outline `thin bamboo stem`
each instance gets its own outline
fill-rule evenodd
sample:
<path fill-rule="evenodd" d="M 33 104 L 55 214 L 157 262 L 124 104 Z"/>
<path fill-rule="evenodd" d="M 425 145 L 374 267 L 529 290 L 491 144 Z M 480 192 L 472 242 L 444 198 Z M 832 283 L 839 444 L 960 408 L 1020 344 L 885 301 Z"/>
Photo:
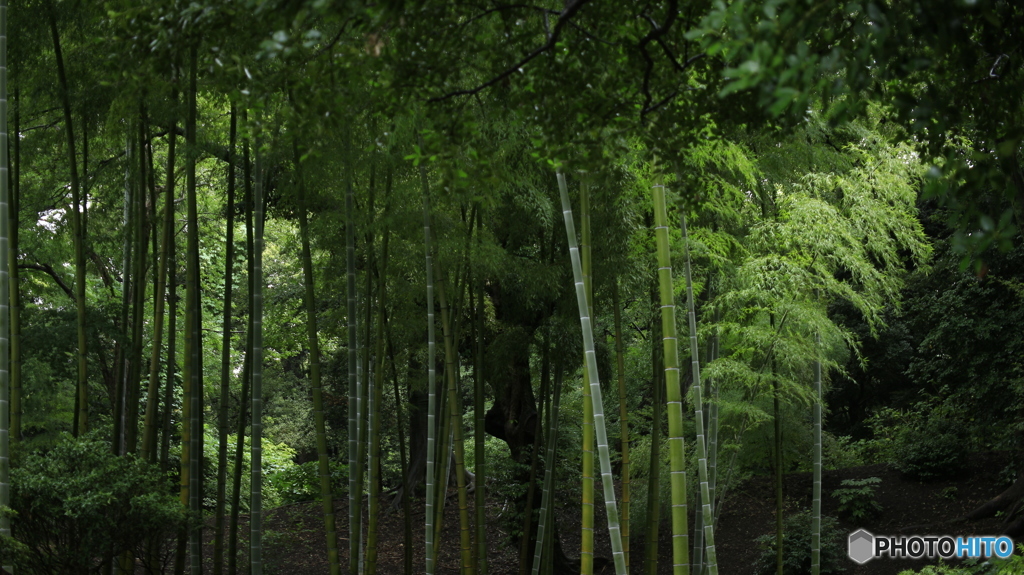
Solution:
<path fill-rule="evenodd" d="M 594 421 L 604 497 L 614 565 L 617 575 L 625 575 L 626 571 L 622 543 L 605 423 L 600 382 L 598 376 L 596 355 L 588 301 L 585 290 L 582 269 L 566 182 L 560 171 L 557 175 L 575 285 L 589 378 L 589 384 L 594 415 Z"/>

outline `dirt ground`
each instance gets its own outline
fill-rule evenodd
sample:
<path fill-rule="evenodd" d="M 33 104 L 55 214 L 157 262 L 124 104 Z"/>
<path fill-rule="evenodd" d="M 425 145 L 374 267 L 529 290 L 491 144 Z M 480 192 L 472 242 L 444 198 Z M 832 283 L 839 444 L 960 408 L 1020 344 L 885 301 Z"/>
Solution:
<path fill-rule="evenodd" d="M 961 516 L 1000 492 L 1005 487 L 999 483 L 999 473 L 1009 459 L 1005 453 L 978 454 L 971 459 L 971 474 L 957 480 L 923 483 L 903 479 L 898 472 L 882 464 L 823 473 L 823 514 L 838 517 L 838 502 L 830 495 L 845 479 L 875 477 L 882 479 L 876 493 L 884 512 L 876 519 L 859 524 L 840 521 L 844 534 L 862 527 L 875 534 L 996 535 L 1005 527 L 1001 519 L 949 525 L 943 523 Z M 322 510 L 319 502 L 308 502 L 267 510 L 264 520 L 264 573 L 269 574 L 328 574 Z M 754 572 L 752 565 L 759 552 L 754 542 L 758 536 L 775 532 L 774 495 L 770 477 L 755 477 L 738 486 L 724 503 L 716 536 L 720 574 L 743 575 Z M 510 513 L 501 501 L 488 501 L 489 574 L 496 575 L 518 575 L 518 548 L 508 536 L 504 514 Z M 402 574 L 405 545 L 401 509 L 383 514 L 379 531 L 378 572 L 384 575 Z M 445 514 L 445 524 L 438 562 L 438 574 L 459 574 L 458 505 L 452 489 Z M 811 507 L 811 474 L 788 474 L 784 482 L 787 514 Z M 929 561 L 879 559 L 860 566 L 847 560 L 847 575 L 892 575 L 909 568 L 918 569 Z M 579 544 L 579 514 L 568 505 L 558 518 L 563 548 L 571 555 Z M 423 499 L 414 501 L 413 573 L 423 573 Z M 348 500 L 335 500 L 341 563 L 348 565 Z M 659 574 L 671 574 L 671 531 L 666 514 L 659 535 Z M 248 517 L 242 517 L 239 566 L 247 565 Z M 598 529 L 596 540 L 596 556 L 610 558 L 611 554 L 606 531 Z M 633 572 L 636 568 L 644 542 L 633 539 Z M 212 529 L 206 529 L 207 544 L 203 554 L 208 562 L 212 556 Z M 598 504 L 597 525 L 603 525 L 602 506 Z M 612 566 L 608 564 L 596 572 L 614 573 Z"/>

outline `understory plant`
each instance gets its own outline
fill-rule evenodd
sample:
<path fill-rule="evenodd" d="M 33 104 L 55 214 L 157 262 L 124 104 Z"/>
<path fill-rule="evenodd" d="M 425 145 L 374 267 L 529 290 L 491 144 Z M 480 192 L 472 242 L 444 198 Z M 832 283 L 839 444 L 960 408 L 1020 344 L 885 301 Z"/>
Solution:
<path fill-rule="evenodd" d="M 12 472 L 11 505 L 19 513 L 12 520 L 12 535 L 15 542 L 6 539 L 0 545 L 0 555 L 14 554 L 16 572 L 64 574 L 77 574 L 97 568 L 106 573 L 112 558 L 129 551 L 144 562 L 158 560 L 146 552 L 149 545 L 175 534 L 187 519 L 186 511 L 172 494 L 170 480 L 157 467 L 130 454 L 123 456 L 113 455 L 109 442 L 97 438 L 109 435 L 109 430 L 99 430 L 77 439 L 65 433 L 55 446 L 47 452 L 38 451 L 27 456 Z M 159 565 L 146 565 L 159 571 Z"/>
<path fill-rule="evenodd" d="M 843 518 L 857 523 L 874 517 L 882 511 L 882 507 L 875 498 L 876 494 L 876 489 L 881 482 L 879 477 L 869 477 L 861 479 L 847 479 L 842 481 L 842 487 L 833 491 L 832 496 L 839 500 L 839 513 Z"/>
<path fill-rule="evenodd" d="M 811 555 L 812 515 L 808 509 L 785 518 L 783 529 L 783 547 L 784 551 L 783 568 L 783 575 L 804 575 L 811 572 Z M 839 529 L 838 521 L 833 517 L 821 516 L 820 572 L 823 575 L 843 572 L 848 561 L 845 543 L 846 534 Z M 756 542 L 761 552 L 756 560 L 754 574 L 759 575 L 768 575 L 776 573 L 776 534 L 767 534 L 757 538 Z"/>

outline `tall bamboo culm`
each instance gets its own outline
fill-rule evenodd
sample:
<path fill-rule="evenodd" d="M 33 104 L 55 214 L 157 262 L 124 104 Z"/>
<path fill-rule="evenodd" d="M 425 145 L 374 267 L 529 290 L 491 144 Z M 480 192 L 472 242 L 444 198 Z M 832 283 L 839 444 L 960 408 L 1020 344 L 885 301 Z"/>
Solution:
<path fill-rule="evenodd" d="M 581 429 L 582 433 L 582 491 L 581 575 L 589 575 L 593 574 L 594 544 L 594 506 L 595 502 L 594 483 L 594 414 L 591 390 L 589 386 L 590 377 L 585 348 L 584 352 L 585 358 L 583 368 L 583 417 Z M 583 290 L 585 295 L 586 317 L 593 317 L 593 298 L 591 270 L 591 243 L 590 224 L 589 183 L 585 177 L 580 184 L 581 224 L 581 244 L 578 249 L 581 261 Z"/>
<path fill-rule="evenodd" d="M 8 267 L 17 263 L 9 258 L 9 166 L 7 120 L 8 112 L 7 83 L 7 0 L 0 0 L 0 506 L 8 507 L 10 503 L 10 483 L 9 434 L 10 430 L 8 352 L 10 326 L 9 321 L 9 286 Z M 0 518 L 0 536 L 10 536 L 10 517 L 5 513 Z M 2 568 L 9 572 L 14 572 L 9 560 L 9 555 L 5 555 Z"/>
<path fill-rule="evenodd" d="M 617 371 L 619 398 L 620 420 L 620 435 L 622 512 L 621 517 L 624 559 L 628 570 L 630 563 L 630 550 L 629 539 L 630 525 L 631 475 L 630 464 L 629 423 L 625 374 L 623 341 L 621 325 L 621 315 L 618 278 L 613 284 L 613 306 Z"/>
<path fill-rule="evenodd" d="M 653 185 L 656 242 L 659 267 L 658 271 L 663 339 L 663 358 L 665 370 L 666 403 L 669 428 L 668 442 L 670 455 L 671 511 L 673 535 L 673 575 L 689 574 L 689 549 L 687 519 L 684 440 L 683 436 L 682 399 L 680 388 L 671 260 L 664 185 Z"/>
<path fill-rule="evenodd" d="M 230 111 L 227 187 L 225 257 L 224 279 L 225 293 L 222 322 L 222 349 L 220 383 L 220 402 L 218 420 L 218 467 L 215 520 L 214 561 L 213 570 L 215 575 L 221 575 L 223 567 L 225 512 L 227 487 L 228 433 L 229 426 L 228 421 L 231 373 L 231 321 L 234 256 L 235 168 L 237 130 L 237 110 L 233 104 Z"/>
<path fill-rule="evenodd" d="M 63 108 L 71 184 L 72 204 L 71 222 L 74 236 L 76 321 L 78 338 L 77 359 L 77 404 L 75 436 L 79 436 L 88 430 L 88 397 L 85 277 L 84 244 L 84 234 L 81 214 L 80 187 L 69 90 L 55 14 L 50 10 L 49 22 L 53 43 L 56 66 Z"/>
<path fill-rule="evenodd" d="M 201 472 L 203 433 L 201 418 L 203 389 L 202 368 L 202 348 L 200 272 L 198 214 L 196 182 L 197 126 L 197 88 L 198 50 L 194 45 L 190 51 L 188 102 L 185 131 L 186 143 L 186 199 L 187 221 L 186 276 L 186 379 L 190 390 L 187 400 L 191 406 L 187 425 L 190 431 L 189 464 L 189 508 L 196 517 L 200 514 L 202 497 Z M 202 522 L 197 520 L 190 530 L 189 543 L 190 568 L 192 573 L 200 573 L 202 566 Z"/>
<path fill-rule="evenodd" d="M 378 542 L 378 531 L 380 512 L 381 472 L 380 457 L 381 425 L 381 408 L 383 397 L 385 362 L 384 346 L 386 315 L 386 281 L 389 240 L 389 231 L 385 229 L 379 269 L 377 335 L 375 353 L 377 360 L 377 365 L 372 385 L 368 418 L 369 434 L 369 452 L 368 463 L 369 487 L 367 537 L 365 569 L 365 575 L 377 575 Z"/>
<path fill-rule="evenodd" d="M 228 575 L 237 575 L 237 562 L 238 524 L 241 495 L 241 483 L 243 467 L 248 410 L 250 404 L 251 386 L 253 338 L 254 334 L 253 298 L 255 290 L 255 276 L 254 261 L 251 255 L 247 259 L 248 311 L 247 316 L 245 354 L 242 368 L 240 402 L 237 427 L 232 485 L 231 508 L 228 531 Z M 251 175 L 250 144 L 248 137 L 243 137 L 242 156 L 245 215 L 246 253 L 253 254 L 255 244 L 253 215 L 254 209 L 253 187 Z M 244 107 L 241 111 L 242 124 L 248 124 L 248 113 Z"/>
<path fill-rule="evenodd" d="M 563 367 L 562 356 L 558 354 L 556 345 L 553 396 L 547 418 L 548 437 L 547 435 L 542 498 L 531 575 L 541 575 L 541 565 L 546 561 L 548 565 L 553 562 L 553 558 L 544 555 L 547 549 L 547 541 L 551 539 L 553 530 L 549 525 L 549 509 L 553 508 L 552 496 L 554 491 L 554 475 L 555 455 L 557 447 L 558 415 L 560 404 L 561 387 L 563 375 Z"/>
<path fill-rule="evenodd" d="M 150 361 L 150 369 L 141 453 L 143 459 L 155 462 L 157 455 L 157 446 L 156 441 L 158 420 L 157 415 L 159 387 L 160 358 L 162 349 L 165 297 L 168 273 L 169 257 L 173 252 L 174 230 L 175 226 L 174 215 L 174 166 L 176 147 L 176 134 L 168 133 L 167 172 L 164 190 L 164 217 L 162 231 L 162 245 L 156 281 L 154 296 L 155 301 L 153 339 Z M 177 90 L 172 87 L 172 101 L 177 102 Z M 172 363 L 175 359 L 169 356 L 167 362 Z"/>
<path fill-rule="evenodd" d="M 474 412 L 475 424 L 474 435 L 476 486 L 474 493 L 477 558 L 477 575 L 487 575 L 488 570 L 487 551 L 485 495 L 486 497 L 486 476 L 485 439 L 484 370 L 483 366 L 484 316 L 485 304 L 484 279 L 481 273 L 476 282 L 477 304 L 475 323 L 476 327 L 476 344 L 474 366 Z M 482 256 L 482 231 L 482 206 L 477 209 L 477 239 L 478 255 Z"/>
<path fill-rule="evenodd" d="M 252 575 L 263 575 L 262 542 L 262 417 L 263 403 L 262 399 L 263 361 L 263 281 L 262 258 L 264 246 L 264 218 L 262 152 L 257 139 L 255 157 L 255 181 L 253 198 L 254 206 L 254 248 L 252 253 L 254 274 L 253 283 L 253 339 L 251 367 L 252 373 L 251 406 L 252 412 L 251 435 L 250 523 L 250 562 Z"/>
<path fill-rule="evenodd" d="M 431 242 L 429 188 L 425 166 L 421 164 L 419 171 L 424 197 L 424 239 L 426 267 L 428 350 L 428 389 L 426 477 L 425 522 L 425 571 L 427 575 L 434 575 L 436 552 L 434 539 L 435 531 L 434 521 L 435 509 L 435 469 L 437 425 L 436 418 L 437 407 L 436 366 L 433 266 Z"/>
<path fill-rule="evenodd" d="M 310 383 L 312 392 L 314 419 L 314 425 L 318 458 L 318 470 L 327 545 L 328 563 L 330 575 L 339 575 L 340 567 L 327 445 L 325 420 L 322 394 L 320 348 L 318 334 L 315 287 L 310 245 L 305 181 L 301 169 L 301 159 L 297 144 L 293 142 L 293 150 L 299 197 L 299 216 L 306 311 L 307 336 L 310 353 Z"/>
<path fill-rule="evenodd" d="M 820 575 L 820 564 L 821 506 L 822 460 L 822 401 L 821 388 L 822 380 L 820 359 L 816 359 L 814 363 L 814 394 L 813 415 L 813 439 L 814 443 L 813 460 L 812 516 L 811 567 L 812 575 Z M 816 333 L 815 338 L 816 353 L 820 354 L 820 334 Z"/>
<path fill-rule="evenodd" d="M 354 199 L 351 168 L 347 176 L 346 206 L 347 325 L 348 355 L 348 430 L 349 492 L 348 498 L 349 508 L 349 572 L 354 575 L 359 573 L 358 561 L 360 546 L 361 520 L 357 503 L 361 495 L 356 493 L 357 482 L 356 473 L 359 450 L 358 439 L 359 384 L 357 372 L 358 358 L 357 341 L 355 246 Z"/>
<path fill-rule="evenodd" d="M 692 391 L 695 410 L 696 440 L 698 460 L 698 473 L 700 485 L 700 510 L 701 525 L 695 525 L 696 534 L 702 535 L 702 546 L 697 547 L 698 552 L 707 551 L 706 568 L 710 575 L 718 575 L 717 556 L 714 538 L 714 526 L 712 504 L 709 487 L 706 438 L 705 437 L 702 389 L 701 384 L 694 296 L 692 286 L 692 275 L 687 225 L 685 215 L 680 217 L 684 241 L 685 261 L 685 275 L 687 295 L 687 310 L 689 330 L 693 384 Z M 698 557 L 695 565 L 699 575 L 705 563 Z"/>
<path fill-rule="evenodd" d="M 584 284 L 579 251 L 565 177 L 560 171 L 557 175 L 563 214 L 568 241 L 585 350 L 585 357 L 587 363 L 597 445 L 610 539 L 616 575 L 626 575 L 626 570 L 610 458 L 600 384 L 598 376 L 596 355 L 593 334 Z"/>
<path fill-rule="evenodd" d="M 15 137 L 12 147 L 14 153 L 11 183 L 9 190 L 10 199 L 9 206 L 9 236 L 10 304 L 10 439 L 16 442 L 21 439 L 21 417 L 22 409 L 21 396 L 20 313 L 20 287 L 18 267 L 18 244 L 20 189 L 20 137 Z M 15 106 L 13 128 L 13 134 L 20 134 L 20 101 L 18 91 L 15 89 Z M 7 0 L 3 0 L 4 6 Z M 9 158 L 8 164 L 12 163 Z"/>

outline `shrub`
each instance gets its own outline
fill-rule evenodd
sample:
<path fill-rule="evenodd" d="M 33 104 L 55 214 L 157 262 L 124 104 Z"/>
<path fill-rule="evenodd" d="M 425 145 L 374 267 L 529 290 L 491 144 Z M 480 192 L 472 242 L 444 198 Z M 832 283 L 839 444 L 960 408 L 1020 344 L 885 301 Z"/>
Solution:
<path fill-rule="evenodd" d="M 269 475 L 267 479 L 272 489 L 277 492 L 280 499 L 280 504 L 285 504 L 318 499 L 320 494 L 319 462 L 314 460 L 300 465 L 290 466 Z M 329 461 L 329 468 L 333 493 L 347 492 L 348 465 L 337 461 Z"/>
<path fill-rule="evenodd" d="M 110 559 L 130 551 L 146 564 L 159 560 L 146 553 L 151 542 L 161 542 L 184 526 L 186 513 L 173 493 L 173 483 L 155 467 L 131 455 L 122 457 L 112 455 L 109 443 L 92 434 L 76 439 L 65 433 L 54 447 L 46 453 L 36 452 L 25 457 L 20 466 L 11 471 L 12 538 L 0 543 L 0 553 L 15 557 L 17 572 L 75 574 L 99 568 L 102 573 L 110 570 Z"/>
<path fill-rule="evenodd" d="M 808 510 L 786 517 L 784 524 L 783 547 L 784 558 L 783 575 L 804 575 L 811 572 L 811 538 L 812 516 Z M 845 542 L 846 534 L 839 530 L 837 519 L 822 515 L 821 522 L 821 538 L 820 573 L 824 575 L 842 572 L 847 561 Z M 776 539 L 774 534 L 760 536 L 756 541 L 762 551 L 755 563 L 755 575 L 771 575 L 776 573 Z"/>
<path fill-rule="evenodd" d="M 941 407 L 929 410 L 921 410 L 909 416 L 906 423 L 897 434 L 895 442 L 895 467 L 907 477 L 923 481 L 937 480 L 958 476 L 967 469 L 967 457 L 970 451 L 969 435 L 965 426 L 955 418 L 948 408 Z"/>
<path fill-rule="evenodd" d="M 875 500 L 875 493 L 877 486 L 881 483 L 881 479 L 876 476 L 862 479 L 848 479 L 841 482 L 844 487 L 833 491 L 833 496 L 839 500 L 839 512 L 843 518 L 857 523 L 874 517 L 882 510 L 882 506 Z"/>

